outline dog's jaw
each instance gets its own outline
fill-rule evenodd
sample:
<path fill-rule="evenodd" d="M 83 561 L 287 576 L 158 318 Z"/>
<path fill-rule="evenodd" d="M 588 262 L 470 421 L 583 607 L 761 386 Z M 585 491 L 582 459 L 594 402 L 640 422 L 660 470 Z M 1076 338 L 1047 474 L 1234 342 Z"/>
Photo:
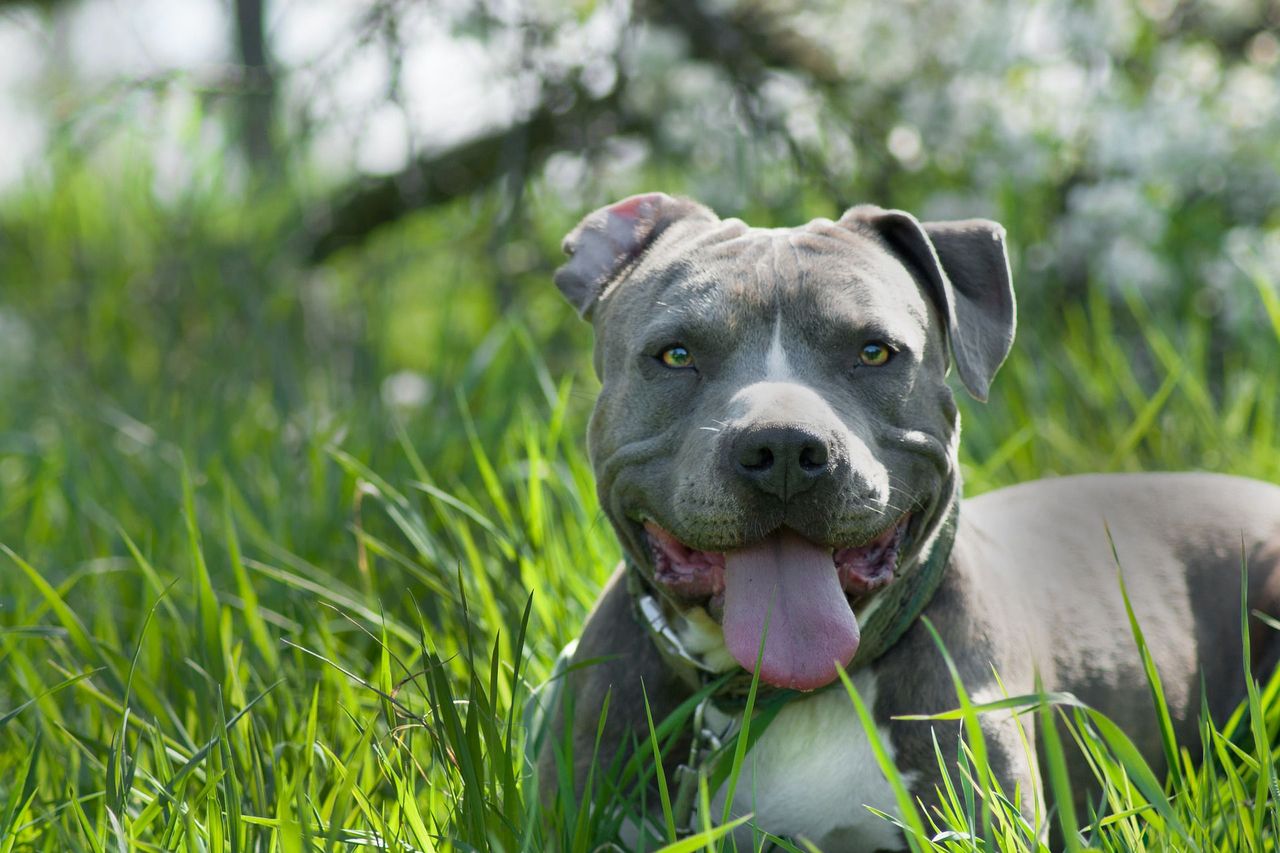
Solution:
<path fill-rule="evenodd" d="M 724 552 L 702 551 L 685 544 L 655 522 L 645 521 L 644 536 L 652 564 L 654 581 L 667 593 L 690 604 L 705 604 L 711 614 L 718 614 L 723 604 L 725 557 Z M 852 602 L 892 582 L 909 527 L 914 519 L 913 513 L 904 513 L 897 521 L 863 544 L 832 549 L 832 559 L 840 578 L 841 586 Z"/>
<path fill-rule="evenodd" d="M 645 522 L 644 535 L 652 561 L 652 580 L 668 598 L 681 603 L 687 612 L 704 612 L 721 625 L 728 651 L 748 672 L 758 670 L 763 683 L 807 691 L 828 685 L 857 652 L 861 632 L 853 609 L 860 599 L 891 583 L 912 515 L 908 513 L 864 543 L 832 549 L 817 545 L 785 527 L 747 547 L 724 553 L 693 549 L 654 522 Z"/>

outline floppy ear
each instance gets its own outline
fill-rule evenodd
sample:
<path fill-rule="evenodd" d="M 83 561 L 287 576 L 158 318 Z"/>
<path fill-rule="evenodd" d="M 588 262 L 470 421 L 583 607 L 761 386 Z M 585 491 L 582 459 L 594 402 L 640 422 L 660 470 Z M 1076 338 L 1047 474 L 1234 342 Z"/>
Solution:
<path fill-rule="evenodd" d="M 993 221 L 981 219 L 922 223 L 909 213 L 866 205 L 851 208 L 840 220 L 842 226 L 862 222 L 874 229 L 925 283 L 945 322 L 949 346 L 961 380 L 972 396 L 985 402 L 992 379 L 1011 348 L 1016 326 L 1016 311 L 1005 241 L 1005 228 Z"/>
<path fill-rule="evenodd" d="M 563 240 L 562 249 L 570 258 L 555 274 L 556 285 L 584 318 L 588 318 L 597 301 L 608 285 L 631 267 L 650 245 L 674 222 L 689 217 L 717 219 L 709 209 L 688 199 L 678 199 L 662 193 L 649 193 L 631 197 L 599 209 L 586 216 Z"/>

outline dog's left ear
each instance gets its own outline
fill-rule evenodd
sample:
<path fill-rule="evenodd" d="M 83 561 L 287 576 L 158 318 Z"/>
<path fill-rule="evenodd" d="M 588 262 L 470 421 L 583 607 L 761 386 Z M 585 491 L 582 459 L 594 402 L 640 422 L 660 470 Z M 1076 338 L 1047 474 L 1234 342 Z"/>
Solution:
<path fill-rule="evenodd" d="M 960 378 L 970 394 L 980 401 L 986 401 L 992 379 L 1011 349 L 1016 325 L 1016 312 L 1003 226 L 993 221 L 980 219 L 923 223 L 904 211 L 862 205 L 848 210 L 839 222 L 846 227 L 869 226 L 927 283 L 930 294 L 945 319 L 949 344 Z"/>
<path fill-rule="evenodd" d="M 564 239 L 562 249 L 570 258 L 555 274 L 555 284 L 584 319 L 589 319 L 601 295 L 612 282 L 624 275 L 668 227 L 681 220 L 692 218 L 714 222 L 716 218 L 711 210 L 691 200 L 655 192 L 630 197 L 588 214 Z"/>

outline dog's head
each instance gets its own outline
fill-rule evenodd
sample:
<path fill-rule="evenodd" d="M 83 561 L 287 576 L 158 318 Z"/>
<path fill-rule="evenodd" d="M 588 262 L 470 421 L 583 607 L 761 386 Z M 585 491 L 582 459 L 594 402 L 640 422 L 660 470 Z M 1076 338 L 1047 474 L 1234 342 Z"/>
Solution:
<path fill-rule="evenodd" d="M 915 559 L 942 523 L 956 487 L 957 409 L 944 377 L 953 362 L 968 392 L 982 400 L 1014 337 L 1014 305 L 1002 227 L 991 221 L 921 223 L 905 212 L 855 206 L 836 222 L 820 219 L 792 229 L 759 229 L 719 218 L 703 205 L 657 193 L 629 198 L 589 214 L 564 240 L 570 259 L 556 274 L 556 285 L 596 329 L 595 367 L 603 386 L 590 423 L 589 446 L 602 504 L 630 557 L 670 599 L 705 608 L 722 626 L 728 651 L 751 671 L 764 638 L 760 678 L 776 686 L 811 689 L 827 684 L 851 660 L 860 642 L 854 607 L 894 578 L 896 568 Z"/>

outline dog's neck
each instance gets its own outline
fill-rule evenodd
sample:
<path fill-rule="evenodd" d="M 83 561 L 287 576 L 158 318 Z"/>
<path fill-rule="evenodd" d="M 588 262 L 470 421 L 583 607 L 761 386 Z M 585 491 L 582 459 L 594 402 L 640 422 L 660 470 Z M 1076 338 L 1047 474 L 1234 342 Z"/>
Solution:
<path fill-rule="evenodd" d="M 933 516 L 938 519 L 900 564 L 894 581 L 855 606 L 862 639 L 848 671 L 866 667 L 894 645 L 925 609 L 942 582 L 956 535 L 961 490 L 958 478 L 951 483 Z M 692 690 L 697 691 L 714 684 L 710 694 L 717 703 L 732 705 L 745 701 L 753 676 L 722 655 L 709 654 L 688 642 L 691 627 L 696 634 L 701 622 L 711 622 L 702 607 L 684 608 L 663 594 L 631 558 L 626 558 L 627 583 L 636 618 L 648 633 L 665 664 Z M 761 683 L 757 691 L 777 690 Z"/>

